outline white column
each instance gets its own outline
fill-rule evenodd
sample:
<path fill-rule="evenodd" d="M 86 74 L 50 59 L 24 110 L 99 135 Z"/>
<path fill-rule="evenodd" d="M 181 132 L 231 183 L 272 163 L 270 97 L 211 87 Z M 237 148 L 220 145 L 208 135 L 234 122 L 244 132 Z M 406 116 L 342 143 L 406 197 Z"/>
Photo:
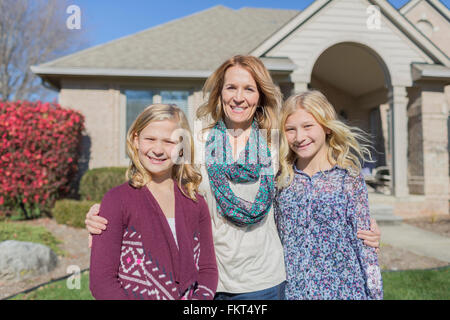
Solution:
<path fill-rule="evenodd" d="M 192 124 L 193 124 L 196 118 L 196 113 L 198 108 L 205 102 L 206 102 L 203 98 L 203 93 L 201 88 L 198 88 L 191 93 L 193 94 L 189 97 L 191 98 L 189 102 L 191 104 L 190 107 L 190 119 Z"/>
<path fill-rule="evenodd" d="M 299 81 L 293 82 L 294 85 L 292 91 L 291 95 L 292 94 L 297 94 L 305 91 L 308 90 L 308 83 Z"/>
<path fill-rule="evenodd" d="M 162 103 L 162 98 L 160 94 L 159 93 L 154 95 L 153 96 L 153 104 L 158 104 Z"/>
<path fill-rule="evenodd" d="M 408 168 L 407 151 L 408 142 L 407 115 L 407 95 L 406 88 L 402 86 L 393 86 L 391 89 L 389 98 L 392 118 L 391 121 L 391 130 L 392 134 L 391 137 L 392 141 L 391 145 L 392 163 L 392 171 L 391 176 L 393 180 L 393 192 L 396 197 L 403 197 L 408 196 L 409 193 L 407 179 Z"/>

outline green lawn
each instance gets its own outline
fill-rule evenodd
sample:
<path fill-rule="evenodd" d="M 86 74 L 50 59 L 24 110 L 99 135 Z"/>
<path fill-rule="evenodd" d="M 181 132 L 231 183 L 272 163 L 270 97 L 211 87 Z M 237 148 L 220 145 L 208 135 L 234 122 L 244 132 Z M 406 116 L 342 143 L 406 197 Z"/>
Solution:
<path fill-rule="evenodd" d="M 51 248 L 56 254 L 63 257 L 66 253 L 57 246 L 62 243 L 62 242 L 53 236 L 54 235 L 45 228 L 41 226 L 31 226 L 23 224 L 18 223 L 13 221 L 2 221 L 0 224 L 0 242 L 7 240 L 11 240 L 33 242 L 42 244 L 47 246 Z"/>
<path fill-rule="evenodd" d="M 384 285 L 384 298 L 387 300 L 450 300 L 450 267 L 436 270 L 416 270 L 408 271 L 382 272 Z"/>
<path fill-rule="evenodd" d="M 74 282 L 67 279 L 59 280 L 59 281 L 46 285 L 28 293 L 18 295 L 12 298 L 12 300 L 93 300 L 92 296 L 89 289 L 89 271 L 84 271 L 81 275 L 80 289 L 75 288 L 69 289 L 67 284 L 69 280 L 70 285 Z"/>
<path fill-rule="evenodd" d="M 383 272 L 384 290 L 384 297 L 388 300 L 450 300 L 450 267 L 437 270 L 419 270 L 407 271 Z M 67 280 L 65 279 L 40 288 L 29 293 L 20 295 L 12 298 L 16 300 L 91 300 L 93 298 L 89 290 L 89 272 L 82 273 L 80 289 L 68 289 L 66 284 Z"/>

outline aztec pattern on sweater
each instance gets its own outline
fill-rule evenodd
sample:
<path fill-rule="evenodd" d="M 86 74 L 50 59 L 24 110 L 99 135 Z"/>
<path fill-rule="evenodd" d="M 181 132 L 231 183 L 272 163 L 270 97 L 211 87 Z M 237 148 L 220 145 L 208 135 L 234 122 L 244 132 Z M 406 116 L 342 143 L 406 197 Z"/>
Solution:
<path fill-rule="evenodd" d="M 125 230 L 122 243 L 119 272 L 119 280 L 126 294 L 131 295 L 136 299 L 172 300 L 180 299 L 195 299 L 195 295 L 202 294 L 204 298 L 213 296 L 213 291 L 205 286 L 198 286 L 196 283 L 192 285 L 184 292 L 177 292 L 177 286 L 174 280 L 171 272 L 167 272 L 165 267 L 158 262 L 158 259 L 152 256 L 150 251 L 144 252 L 143 244 L 141 239 L 142 237 L 133 226 Z M 193 234 L 194 240 L 194 259 L 197 270 L 199 270 L 200 244 L 198 232 Z"/>

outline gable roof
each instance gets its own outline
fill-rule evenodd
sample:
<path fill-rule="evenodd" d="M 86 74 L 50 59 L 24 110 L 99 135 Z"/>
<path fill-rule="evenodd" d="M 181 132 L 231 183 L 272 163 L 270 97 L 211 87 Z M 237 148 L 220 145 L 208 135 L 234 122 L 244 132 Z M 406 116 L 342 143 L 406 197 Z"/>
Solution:
<path fill-rule="evenodd" d="M 133 71 L 139 73 L 143 76 L 151 76 L 160 73 L 178 75 L 177 70 L 200 77 L 204 77 L 226 59 L 236 54 L 247 54 L 275 32 L 301 11 L 293 10 L 245 8 L 235 10 L 222 6 L 216 6 L 207 10 L 142 31 L 107 43 L 92 47 L 40 65 L 31 67 L 34 73 L 41 74 L 71 74 L 102 73 L 106 75 L 121 74 L 126 75 Z"/>
<path fill-rule="evenodd" d="M 424 0 L 411 0 L 407 2 L 398 10 L 404 15 L 413 8 L 420 2 Z"/>
<path fill-rule="evenodd" d="M 429 39 L 420 32 L 398 11 L 385 0 L 367 0 L 368 2 L 378 6 L 383 15 L 405 34 L 420 48 L 437 63 L 439 63 L 445 66 L 450 66 L 450 58 L 443 52 Z M 250 53 L 253 55 L 258 56 L 262 56 L 300 26 L 307 21 L 313 16 L 330 3 L 336 0 L 316 0 L 311 5 L 282 27 L 271 37 L 267 39 L 259 46 Z"/>
<path fill-rule="evenodd" d="M 413 8 L 419 3 L 422 1 L 426 1 L 428 3 L 445 18 L 449 21 L 450 21 L 450 16 L 448 8 L 438 0 L 411 0 L 408 2 L 399 9 L 400 13 L 404 14 L 405 15 Z"/>

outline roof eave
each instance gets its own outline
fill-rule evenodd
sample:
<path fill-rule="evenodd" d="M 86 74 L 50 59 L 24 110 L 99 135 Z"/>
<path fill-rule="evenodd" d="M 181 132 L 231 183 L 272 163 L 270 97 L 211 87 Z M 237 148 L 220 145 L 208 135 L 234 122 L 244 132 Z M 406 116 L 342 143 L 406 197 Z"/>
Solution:
<path fill-rule="evenodd" d="M 59 75 L 64 76 L 91 76 L 114 77 L 152 77 L 175 78 L 192 78 L 205 79 L 213 72 L 208 70 L 148 70 L 126 69 L 86 68 L 78 68 L 35 66 L 31 66 L 32 72 L 40 76 L 48 75 L 57 76 Z"/>
<path fill-rule="evenodd" d="M 399 10 L 400 13 L 404 15 L 418 4 L 421 0 L 410 0 L 410 1 L 404 4 Z"/>
<path fill-rule="evenodd" d="M 283 72 L 289 73 L 293 71 L 297 68 L 297 66 L 290 58 L 286 57 L 260 57 L 261 60 L 264 64 L 267 69 L 272 72 L 278 72 L 285 73 Z"/>
<path fill-rule="evenodd" d="M 422 80 L 429 81 L 440 81 L 450 83 L 450 67 L 432 65 L 420 64 L 412 64 L 412 77 L 414 81 L 418 81 Z"/>
<path fill-rule="evenodd" d="M 213 72 L 212 70 L 152 70 L 146 69 L 142 70 L 134 69 L 119 69 L 93 68 L 82 67 L 84 68 L 53 67 L 39 65 L 35 66 L 31 66 L 31 71 L 56 87 L 60 88 L 59 78 L 66 77 L 120 77 L 143 78 L 155 78 L 188 79 L 206 80 Z M 288 58 L 280 58 L 262 58 L 262 61 L 270 72 L 283 74 L 292 72 L 297 66 Z"/>
<path fill-rule="evenodd" d="M 442 3 L 438 0 L 427 0 L 427 2 L 439 12 L 443 17 L 447 19 L 447 21 L 450 21 L 450 17 L 448 8 Z"/>

